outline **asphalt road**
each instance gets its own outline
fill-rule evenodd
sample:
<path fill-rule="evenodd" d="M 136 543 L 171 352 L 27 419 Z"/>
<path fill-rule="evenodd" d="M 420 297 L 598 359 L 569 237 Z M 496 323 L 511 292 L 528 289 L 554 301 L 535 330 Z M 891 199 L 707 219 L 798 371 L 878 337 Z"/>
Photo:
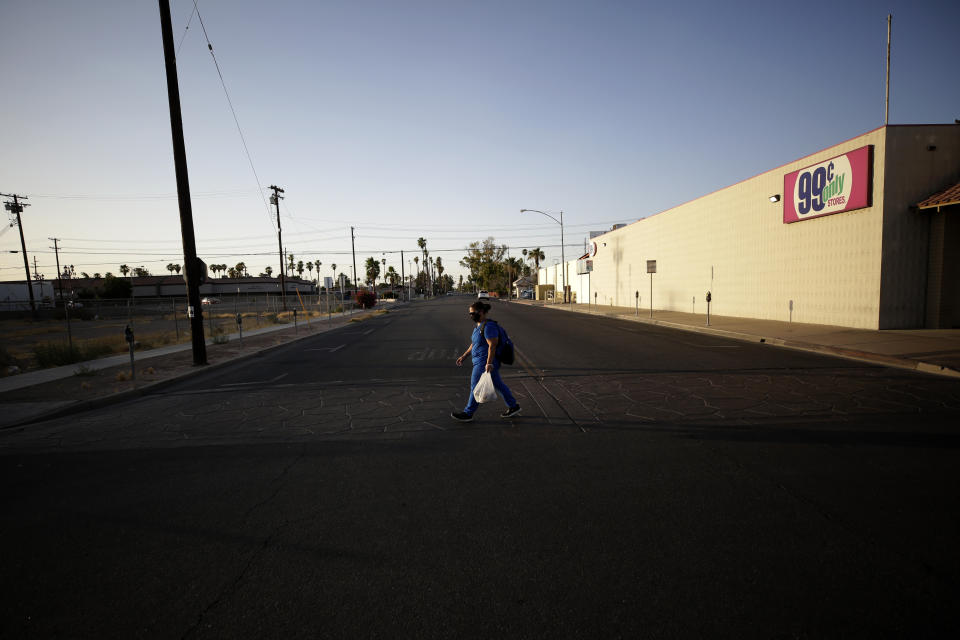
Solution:
<path fill-rule="evenodd" d="M 464 405 L 468 372 L 452 362 L 468 344 L 467 298 L 453 297 L 417 304 L 299 342 L 119 405 L 0 434 L 2 582 L 0 637 L 701 637 L 812 638 L 943 637 L 954 632 L 960 571 L 958 500 L 960 385 L 953 380 L 640 324 L 496 302 L 493 314 L 508 329 L 518 349 L 518 364 L 503 371 L 524 410 L 521 418 L 499 420 L 500 407 L 482 406 L 473 424 L 454 423 L 447 414 Z"/>

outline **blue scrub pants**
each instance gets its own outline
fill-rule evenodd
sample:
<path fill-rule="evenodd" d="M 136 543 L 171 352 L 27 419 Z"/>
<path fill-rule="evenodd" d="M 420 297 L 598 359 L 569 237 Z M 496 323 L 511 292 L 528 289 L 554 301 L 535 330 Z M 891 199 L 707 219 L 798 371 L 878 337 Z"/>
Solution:
<path fill-rule="evenodd" d="M 479 405 L 474 397 L 473 392 L 481 376 L 485 372 L 486 362 L 484 361 L 473 366 L 469 391 L 469 400 L 463 412 L 472 415 L 476 411 Z M 491 374 L 494 385 L 497 391 L 506 403 L 508 408 L 515 407 L 517 403 L 509 388 L 505 385 L 500 376 L 499 372 L 500 366 L 500 362 L 495 362 Z"/>

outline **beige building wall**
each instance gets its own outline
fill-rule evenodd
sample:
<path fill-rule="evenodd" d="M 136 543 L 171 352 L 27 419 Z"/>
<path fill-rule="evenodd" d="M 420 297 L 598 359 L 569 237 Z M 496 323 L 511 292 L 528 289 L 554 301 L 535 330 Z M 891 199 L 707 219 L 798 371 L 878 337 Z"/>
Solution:
<path fill-rule="evenodd" d="M 646 260 L 657 259 L 657 272 L 653 277 L 653 308 L 705 313 L 705 293 L 713 290 L 713 314 L 865 328 L 912 328 L 924 326 L 931 216 L 910 206 L 960 178 L 960 125 L 923 125 L 883 127 L 593 239 L 598 248 L 589 285 L 599 304 L 633 306 L 638 291 L 643 309 L 650 305 L 650 277 L 646 272 Z M 783 224 L 784 175 L 868 145 L 873 145 L 871 207 L 787 224 Z M 781 194 L 781 202 L 769 202 L 772 194 Z"/>
<path fill-rule="evenodd" d="M 940 326 L 936 322 L 928 324 L 927 308 L 928 277 L 960 278 L 960 273 L 929 273 L 932 231 L 936 230 L 937 214 L 935 210 L 915 210 L 912 205 L 960 180 L 960 125 L 907 125 L 887 127 L 887 158 L 883 200 L 885 204 L 882 244 L 882 283 L 880 295 L 880 328 L 917 328 L 927 326 Z M 959 249 L 954 239 L 944 247 L 949 255 Z M 957 215 L 949 211 L 946 215 Z"/>
<path fill-rule="evenodd" d="M 705 293 L 712 290 L 712 314 L 779 320 L 791 320 L 795 321 L 877 329 L 880 292 L 883 186 L 884 132 L 881 128 L 593 239 L 598 245 L 591 285 L 599 303 L 633 307 L 636 291 L 640 291 L 641 307 L 649 307 L 650 277 L 646 272 L 646 260 L 657 259 L 657 272 L 653 277 L 653 308 L 690 312 L 695 297 L 697 311 L 705 313 Z M 871 207 L 790 224 L 782 223 L 783 175 L 866 145 L 874 145 L 873 201 Z M 781 193 L 781 202 L 770 203 L 769 196 Z"/>

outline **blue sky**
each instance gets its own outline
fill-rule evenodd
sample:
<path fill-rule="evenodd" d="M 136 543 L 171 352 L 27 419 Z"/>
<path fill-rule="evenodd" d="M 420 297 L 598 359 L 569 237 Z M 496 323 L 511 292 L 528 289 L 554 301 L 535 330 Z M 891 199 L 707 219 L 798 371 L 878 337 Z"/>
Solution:
<path fill-rule="evenodd" d="M 350 226 L 356 227 L 357 260 L 403 249 L 411 260 L 421 235 L 456 277 L 465 245 L 488 236 L 515 249 L 543 246 L 549 263 L 560 255 L 559 227 L 544 216 L 518 213 L 522 207 L 564 213 L 568 258 L 576 254 L 588 232 L 645 217 L 880 126 L 883 120 L 887 12 L 894 14 L 890 123 L 951 123 L 960 116 L 956 63 L 960 58 L 960 3 L 932 2 L 498 2 L 327 2 L 200 0 L 198 6 L 245 136 L 261 188 L 275 183 L 287 190 L 281 209 L 284 244 L 297 258 L 342 266 L 349 264 Z M 0 107 L 0 192 L 29 195 L 24 221 L 28 253 L 48 279 L 56 276 L 49 237 L 63 238 L 61 261 L 87 273 L 113 271 L 123 263 L 160 273 L 182 257 L 158 7 L 154 1 L 5 0 L 0 7 L 0 76 L 7 91 Z M 245 261 L 252 274 L 278 264 L 275 224 L 248 160 L 203 35 L 190 0 L 172 0 L 182 105 L 198 252 L 208 263 Z M 0 236 L 0 280 L 20 279 L 24 273 L 16 228 L 3 227 Z M 388 263 L 400 271 L 399 254 L 387 254 Z"/>

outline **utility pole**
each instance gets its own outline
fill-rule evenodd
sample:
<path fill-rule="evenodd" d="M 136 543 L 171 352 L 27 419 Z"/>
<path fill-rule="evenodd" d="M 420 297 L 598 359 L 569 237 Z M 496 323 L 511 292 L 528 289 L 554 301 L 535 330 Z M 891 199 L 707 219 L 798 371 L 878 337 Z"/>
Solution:
<path fill-rule="evenodd" d="M 63 304 L 67 326 L 68 338 L 68 342 L 70 353 L 73 353 L 72 348 L 72 331 L 68 305 L 63 295 L 61 272 L 60 271 L 58 247 L 59 238 L 47 238 L 54 242 L 54 246 L 56 261 L 57 273 L 58 275 L 57 280 L 61 301 Z"/>
<path fill-rule="evenodd" d="M 353 263 L 353 267 L 354 283 L 355 291 L 354 302 L 356 302 L 356 293 L 358 292 L 357 281 L 356 261 L 355 252 L 354 231 L 354 227 L 351 227 L 351 243 Z"/>
<path fill-rule="evenodd" d="M 13 198 L 13 202 L 5 202 L 5 209 L 16 214 L 17 224 L 20 234 L 21 244 L 26 276 L 26 283 L 33 317 L 37 318 L 37 311 L 33 291 L 33 286 L 31 281 L 28 256 L 26 250 L 21 215 L 23 207 L 31 205 L 21 203 L 20 199 L 27 200 L 27 196 L 22 196 L 15 194 L 0 194 L 0 196 Z"/>
<path fill-rule="evenodd" d="M 405 272 L 404 257 L 404 253 L 401 249 L 401 285 L 403 286 L 405 282 Z M 408 293 L 410 288 L 407 287 Z M 409 293 L 408 295 L 408 302 L 409 300 Z"/>
<path fill-rule="evenodd" d="M 889 107 L 889 95 L 890 73 L 890 60 L 891 38 L 892 14 L 888 14 L 887 19 L 887 45 L 886 68 L 885 97 L 885 119 L 884 124 L 888 125 Z"/>
<path fill-rule="evenodd" d="M 196 250 L 182 120 L 176 63 L 176 57 L 171 18 L 169 0 L 159 0 L 159 5 L 167 84 L 172 138 L 178 194 L 182 241 L 184 251 L 185 275 L 188 297 L 188 313 L 190 317 L 193 360 L 194 366 L 207 364 L 202 312 L 199 290 L 203 267 Z"/>
<path fill-rule="evenodd" d="M 34 281 L 41 281 L 41 278 L 38 272 L 36 255 L 33 256 L 34 268 L 34 273 L 33 277 Z"/>
<path fill-rule="evenodd" d="M 278 248 L 280 256 L 280 278 L 281 298 L 284 312 L 287 310 L 285 295 L 285 260 L 284 251 L 282 243 L 282 235 L 279 204 L 279 200 L 284 198 L 278 194 L 286 192 L 283 189 L 271 184 L 270 188 L 274 191 L 270 202 L 276 206 L 278 238 Z"/>

